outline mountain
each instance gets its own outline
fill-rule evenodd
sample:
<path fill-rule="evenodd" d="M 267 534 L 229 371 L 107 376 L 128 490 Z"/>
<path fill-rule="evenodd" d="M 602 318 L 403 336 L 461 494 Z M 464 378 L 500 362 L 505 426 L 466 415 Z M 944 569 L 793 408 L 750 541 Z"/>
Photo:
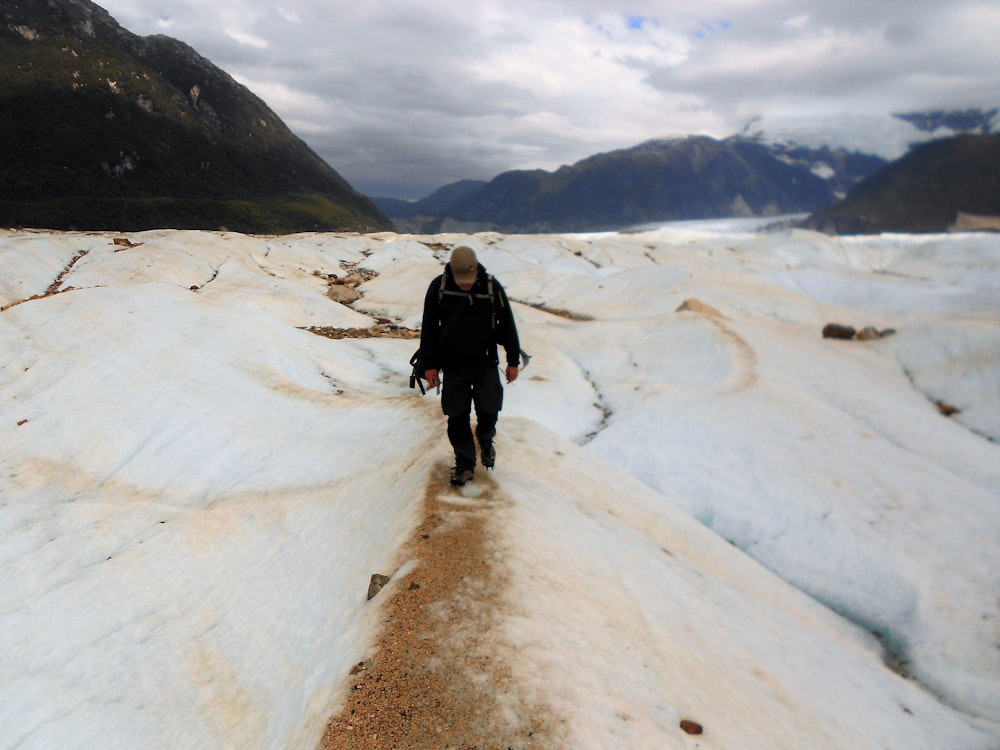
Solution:
<path fill-rule="evenodd" d="M 487 181 L 466 179 L 446 185 L 416 202 L 417 213 L 428 215 L 440 215 L 450 209 L 454 204 L 475 192 L 486 185 Z"/>
<path fill-rule="evenodd" d="M 1000 129 L 1000 107 L 982 109 L 940 110 L 880 116 L 864 115 L 777 120 L 754 117 L 738 135 L 720 141 L 700 136 L 652 140 L 634 147 L 596 155 L 551 173 L 543 170 L 519 170 L 502 173 L 489 182 L 464 181 L 447 186 L 416 203 L 389 199 L 374 199 L 401 231 L 419 232 L 496 230 L 508 232 L 580 231 L 620 229 L 669 220 L 761 215 L 815 211 L 843 199 L 856 185 L 921 143 L 965 133 L 987 134 Z M 979 205 L 960 199 L 962 205 Z"/>
<path fill-rule="evenodd" d="M 895 115 L 899 119 L 910 123 L 920 131 L 930 133 L 939 133 L 942 129 L 952 131 L 956 133 L 976 133 L 985 134 L 995 131 L 1000 124 L 1000 109 L 996 108 L 985 110 L 976 108 L 964 110 L 938 110 L 926 112 L 903 113 Z"/>
<path fill-rule="evenodd" d="M 258 97 L 183 42 L 164 36 L 140 37 L 122 28 L 105 10 L 87 0 L 20 0 L 0 6 L 0 217 L 0 224 L 57 228 L 138 230 L 156 227 L 217 229 L 221 227 L 249 233 L 386 228 L 390 224 L 378 208 L 307 147 Z"/>
<path fill-rule="evenodd" d="M 852 187 L 863 179 L 885 166 L 886 161 L 879 156 L 827 145 L 816 147 L 808 147 L 791 142 L 765 144 L 770 152 L 780 160 L 807 168 L 827 181 L 836 199 L 843 198 Z"/>
<path fill-rule="evenodd" d="M 424 206 L 425 213 L 439 216 L 436 226 L 425 220 L 420 225 L 422 231 L 436 231 L 460 221 L 465 232 L 474 227 L 509 232 L 593 231 L 625 228 L 661 221 L 684 219 L 771 215 L 812 211 L 839 198 L 851 184 L 884 164 L 880 158 L 826 149 L 774 149 L 751 138 L 735 137 L 720 141 L 702 135 L 679 138 L 652 140 L 627 149 L 595 155 L 552 172 L 541 170 L 518 170 L 502 173 L 486 184 L 458 183 L 410 206 Z M 383 204 L 394 220 L 393 206 Z"/>
<path fill-rule="evenodd" d="M 372 200 L 379 209 L 393 220 L 396 230 L 421 233 L 438 231 L 441 224 L 441 216 L 446 216 L 451 207 L 458 201 L 487 184 L 487 181 L 466 179 L 446 185 L 417 201 L 409 201 L 388 197 L 373 197 Z"/>
<path fill-rule="evenodd" d="M 993 217 L 1000 216 L 1000 134 L 983 135 L 965 135 L 932 141 L 916 146 L 903 158 L 890 164 L 852 189 L 844 200 L 815 212 L 806 222 L 806 226 L 832 233 L 867 234 L 885 232 L 945 232 L 956 220 L 959 213 Z"/>
<path fill-rule="evenodd" d="M 393 218 L 394 220 L 398 218 L 411 218 L 416 215 L 416 202 L 392 197 L 376 196 L 371 196 L 372 201 L 385 215 Z"/>
<path fill-rule="evenodd" d="M 836 115 L 784 117 L 770 116 L 755 117 L 744 126 L 742 133 L 774 147 L 805 148 L 819 150 L 826 148 L 875 155 L 889 162 L 902 157 L 915 145 L 926 141 L 964 134 L 986 134 L 1000 131 L 1000 107 L 958 110 L 936 110 L 877 115 L 850 113 Z"/>

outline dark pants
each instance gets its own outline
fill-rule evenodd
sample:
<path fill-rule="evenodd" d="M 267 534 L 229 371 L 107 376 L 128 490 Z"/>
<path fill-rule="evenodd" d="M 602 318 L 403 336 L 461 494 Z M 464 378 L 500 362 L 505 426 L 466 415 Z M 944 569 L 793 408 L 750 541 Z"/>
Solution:
<path fill-rule="evenodd" d="M 477 421 L 475 436 L 481 444 L 493 440 L 496 433 L 496 423 L 503 399 L 503 389 L 497 367 L 491 367 L 481 372 L 471 372 L 450 370 L 443 373 L 441 402 L 444 414 L 448 417 L 447 435 L 455 453 L 458 468 L 475 468 L 477 461 L 476 447 L 470 422 L 472 405 L 475 405 Z"/>

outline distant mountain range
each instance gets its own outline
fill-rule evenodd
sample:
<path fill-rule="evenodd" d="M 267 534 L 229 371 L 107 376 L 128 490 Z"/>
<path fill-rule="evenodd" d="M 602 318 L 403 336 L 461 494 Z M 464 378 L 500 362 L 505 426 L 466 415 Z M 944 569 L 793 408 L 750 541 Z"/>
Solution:
<path fill-rule="evenodd" d="M 811 123 L 802 130 L 807 146 L 779 130 L 777 134 L 766 131 L 758 120 L 749 124 L 742 134 L 721 141 L 701 136 L 654 140 L 634 147 L 597 155 L 550 173 L 542 170 L 504 172 L 490 181 L 466 180 L 451 184 L 416 202 L 373 198 L 400 230 L 419 232 L 492 230 L 507 232 L 591 231 L 627 228 L 674 220 L 807 213 L 837 205 L 849 192 L 859 190 L 891 163 L 885 156 L 853 150 L 839 144 L 848 130 L 855 140 L 869 138 L 882 153 L 895 154 L 904 135 L 914 142 L 963 132 L 986 133 L 998 127 L 998 109 L 903 114 L 893 118 L 897 124 L 862 118 L 853 119 L 853 127 L 867 128 L 866 133 L 833 123 Z M 959 198 L 962 189 L 950 190 L 954 202 L 937 195 L 938 208 L 926 212 L 916 202 L 908 215 L 927 219 L 909 224 L 901 213 L 893 231 L 940 231 L 954 220 L 956 211 L 976 212 L 989 209 L 989 200 Z M 847 227 L 851 203 L 839 219 L 813 222 L 831 232 L 839 225 Z M 952 213 L 946 222 L 926 220 L 941 213 L 942 206 Z M 987 174 L 996 174 L 986 155 L 979 169 Z"/>
<path fill-rule="evenodd" d="M 488 184 L 483 180 L 462 180 L 442 187 L 431 194 L 417 201 L 408 201 L 400 199 L 385 197 L 376 197 L 372 199 L 386 215 L 400 219 L 413 219 L 419 216 L 431 217 L 446 215 L 452 206 L 463 198 Z"/>
<path fill-rule="evenodd" d="M 347 229 L 368 230 L 388 228 L 391 224 L 378 208 L 307 147 L 259 98 L 184 43 L 165 36 L 140 37 L 122 28 L 106 11 L 87 0 L 5 0 L 0 6 L 0 215 L 0 225 L 54 228 L 137 230 L 156 227 L 219 229 L 256 233 Z"/>
<path fill-rule="evenodd" d="M 882 169 L 852 189 L 844 200 L 818 210 L 806 221 L 805 226 L 832 233 L 867 234 L 886 232 L 941 232 L 950 229 L 960 214 L 1000 218 L 1000 134 L 966 135 L 931 141 L 916 146 L 905 156 Z"/>
<path fill-rule="evenodd" d="M 959 110 L 939 110 L 877 115 L 843 113 L 835 116 L 795 117 L 766 116 L 754 118 L 745 125 L 742 134 L 772 145 L 791 145 L 814 149 L 827 147 L 878 156 L 890 162 L 904 156 L 914 145 L 930 140 L 951 137 L 962 134 L 986 134 L 1000 131 L 1000 107 Z"/>
<path fill-rule="evenodd" d="M 438 231 L 444 228 L 477 228 L 508 232 L 561 232 L 610 230 L 678 219 L 776 215 L 809 212 L 833 202 L 854 184 L 886 164 L 880 157 L 827 148 L 818 149 L 766 144 L 754 138 L 740 136 L 718 141 L 703 135 L 653 140 L 629 148 L 593 156 L 553 172 L 540 170 L 504 172 L 488 182 L 467 181 L 451 184 L 415 203 L 373 198 L 398 227 L 414 231 Z"/>
<path fill-rule="evenodd" d="M 927 112 L 907 113 L 895 115 L 898 119 L 910 123 L 921 131 L 933 134 L 940 134 L 943 130 L 946 135 L 957 133 L 984 134 L 997 131 L 1000 127 L 1000 109 L 968 109 L 966 110 L 938 110 Z"/>

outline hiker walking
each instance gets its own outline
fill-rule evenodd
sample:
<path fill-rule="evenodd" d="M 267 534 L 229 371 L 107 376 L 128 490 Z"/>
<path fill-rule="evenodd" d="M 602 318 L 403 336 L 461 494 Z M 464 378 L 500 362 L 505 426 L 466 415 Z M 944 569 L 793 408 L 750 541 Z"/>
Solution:
<path fill-rule="evenodd" d="M 508 298 L 503 288 L 478 261 L 475 252 L 465 245 L 454 249 L 442 275 L 432 281 L 425 296 L 420 347 L 421 361 L 429 388 L 442 384 L 441 405 L 447 419 L 447 435 L 456 455 L 450 484 L 460 487 L 473 478 L 476 465 L 476 446 L 470 421 L 471 407 L 475 406 L 477 421 L 475 432 L 483 467 L 491 470 L 495 463 L 494 439 L 498 414 L 502 407 L 503 390 L 498 371 L 498 343 L 505 349 L 507 383 L 517 380 L 520 351 L 518 334 Z"/>

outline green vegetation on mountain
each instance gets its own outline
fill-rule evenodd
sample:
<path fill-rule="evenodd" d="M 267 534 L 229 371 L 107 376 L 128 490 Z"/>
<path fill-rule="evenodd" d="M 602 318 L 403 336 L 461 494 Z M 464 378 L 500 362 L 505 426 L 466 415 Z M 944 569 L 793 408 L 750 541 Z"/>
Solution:
<path fill-rule="evenodd" d="M 379 210 L 297 138 L 259 98 L 185 44 L 165 36 L 139 37 L 121 28 L 104 10 L 86 0 L 22 0 L 0 7 L 0 213 L 0 224 L 54 228 L 137 230 L 158 227 L 228 229 L 253 233 L 388 228 L 389 222 Z"/>

